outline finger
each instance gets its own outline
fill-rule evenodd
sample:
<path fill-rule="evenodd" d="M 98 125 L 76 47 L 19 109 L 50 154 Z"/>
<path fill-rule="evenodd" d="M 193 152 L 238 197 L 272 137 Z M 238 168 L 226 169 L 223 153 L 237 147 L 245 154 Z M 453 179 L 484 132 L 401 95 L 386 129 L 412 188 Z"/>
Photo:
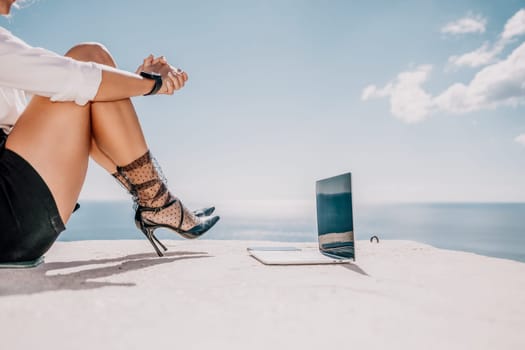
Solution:
<path fill-rule="evenodd" d="M 152 60 L 152 64 L 155 64 L 162 63 L 162 56 L 158 57 L 157 57 Z"/>
<path fill-rule="evenodd" d="M 185 83 L 188 79 L 188 77 L 187 73 L 182 70 L 183 69 L 177 68 L 176 71 L 178 76 L 182 77 L 182 78 Z"/>
<path fill-rule="evenodd" d="M 165 56 L 160 56 L 154 59 L 152 64 L 156 64 L 160 63 L 163 64 L 167 64 L 167 58 L 166 60 Z"/>
<path fill-rule="evenodd" d="M 177 79 L 176 75 L 175 75 L 171 72 L 169 72 L 168 75 L 171 80 L 173 84 L 174 90 L 177 90 L 181 88 L 181 84 L 179 80 Z"/>
<path fill-rule="evenodd" d="M 169 73 L 173 86 L 173 92 L 181 88 L 180 82 L 178 80 L 174 75 L 170 73 L 170 75 Z"/>
<path fill-rule="evenodd" d="M 147 66 L 152 65 L 153 60 L 154 56 L 151 54 L 145 58 L 143 64 L 143 66 Z"/>
<path fill-rule="evenodd" d="M 177 90 L 183 87 L 184 83 L 182 79 L 180 79 L 179 75 L 172 72 L 169 73 L 173 79 L 174 82 L 176 86 L 176 90 Z"/>
<path fill-rule="evenodd" d="M 171 81 L 173 85 L 172 86 L 171 94 L 173 95 L 173 93 L 179 89 L 180 89 L 179 82 L 178 83 L 177 79 L 174 79 Z"/>
<path fill-rule="evenodd" d="M 182 75 L 178 74 L 176 76 L 179 82 L 180 86 L 181 89 L 185 84 L 184 77 L 183 79 Z"/>
<path fill-rule="evenodd" d="M 163 93 L 166 94 L 172 94 L 173 92 L 173 82 L 171 81 L 172 80 L 168 78 L 164 80 L 165 89 L 163 89 Z"/>
<path fill-rule="evenodd" d="M 176 75 L 182 78 L 183 83 L 185 83 L 187 81 L 188 77 L 187 75 L 182 69 L 178 68 L 176 70 Z"/>
<path fill-rule="evenodd" d="M 177 75 L 181 75 L 183 72 L 183 70 L 179 68 L 173 68 L 174 73 Z"/>

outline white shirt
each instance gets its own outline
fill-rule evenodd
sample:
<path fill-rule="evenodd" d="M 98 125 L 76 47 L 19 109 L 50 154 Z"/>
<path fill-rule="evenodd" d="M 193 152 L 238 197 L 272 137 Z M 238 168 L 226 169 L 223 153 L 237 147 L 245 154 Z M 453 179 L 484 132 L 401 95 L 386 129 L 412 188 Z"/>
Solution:
<path fill-rule="evenodd" d="M 32 94 L 48 97 L 53 101 L 73 101 L 79 105 L 84 105 L 96 96 L 102 77 L 102 70 L 99 64 L 88 62 L 80 62 L 44 49 L 32 47 L 0 26 L 0 127 L 8 133 L 16 122 L 27 105 L 27 95 Z"/>

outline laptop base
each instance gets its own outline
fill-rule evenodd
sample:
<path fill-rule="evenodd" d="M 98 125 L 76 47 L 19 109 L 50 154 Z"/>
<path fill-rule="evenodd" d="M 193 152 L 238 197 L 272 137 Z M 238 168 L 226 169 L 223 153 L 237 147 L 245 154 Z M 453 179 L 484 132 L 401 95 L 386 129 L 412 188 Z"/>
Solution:
<path fill-rule="evenodd" d="M 347 259 L 332 257 L 323 254 L 317 249 L 302 249 L 294 247 L 251 247 L 247 249 L 250 255 L 260 262 L 266 265 L 316 265 L 339 264 L 344 264 L 351 263 L 353 259 Z"/>

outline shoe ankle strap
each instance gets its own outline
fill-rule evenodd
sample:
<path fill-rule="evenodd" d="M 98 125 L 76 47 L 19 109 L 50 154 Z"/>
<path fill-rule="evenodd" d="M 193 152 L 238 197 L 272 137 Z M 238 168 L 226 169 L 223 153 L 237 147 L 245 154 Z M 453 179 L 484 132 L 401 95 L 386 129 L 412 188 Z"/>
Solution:
<path fill-rule="evenodd" d="M 178 198 L 173 198 L 165 203 L 164 205 L 157 207 L 151 207 L 143 206 L 139 205 L 137 208 L 137 212 L 157 212 L 162 210 L 165 209 L 180 200 L 176 199 Z"/>
<path fill-rule="evenodd" d="M 159 179 L 152 179 L 141 184 L 133 185 L 132 186 L 132 192 L 138 194 L 138 191 L 145 190 L 158 184 L 160 184 L 159 188 L 153 197 L 146 200 L 150 201 L 154 201 L 160 198 L 168 192 L 168 189 L 164 182 L 163 182 Z"/>

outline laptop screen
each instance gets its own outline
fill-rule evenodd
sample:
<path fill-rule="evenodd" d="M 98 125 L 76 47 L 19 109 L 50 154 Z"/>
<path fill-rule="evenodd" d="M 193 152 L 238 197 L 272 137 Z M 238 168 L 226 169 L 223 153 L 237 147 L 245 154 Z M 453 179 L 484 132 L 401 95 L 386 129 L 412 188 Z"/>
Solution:
<path fill-rule="evenodd" d="M 317 219 L 320 251 L 326 254 L 341 257 L 355 259 L 354 242 L 353 215 L 352 206 L 351 173 L 347 173 L 341 175 L 317 181 L 316 186 Z"/>

